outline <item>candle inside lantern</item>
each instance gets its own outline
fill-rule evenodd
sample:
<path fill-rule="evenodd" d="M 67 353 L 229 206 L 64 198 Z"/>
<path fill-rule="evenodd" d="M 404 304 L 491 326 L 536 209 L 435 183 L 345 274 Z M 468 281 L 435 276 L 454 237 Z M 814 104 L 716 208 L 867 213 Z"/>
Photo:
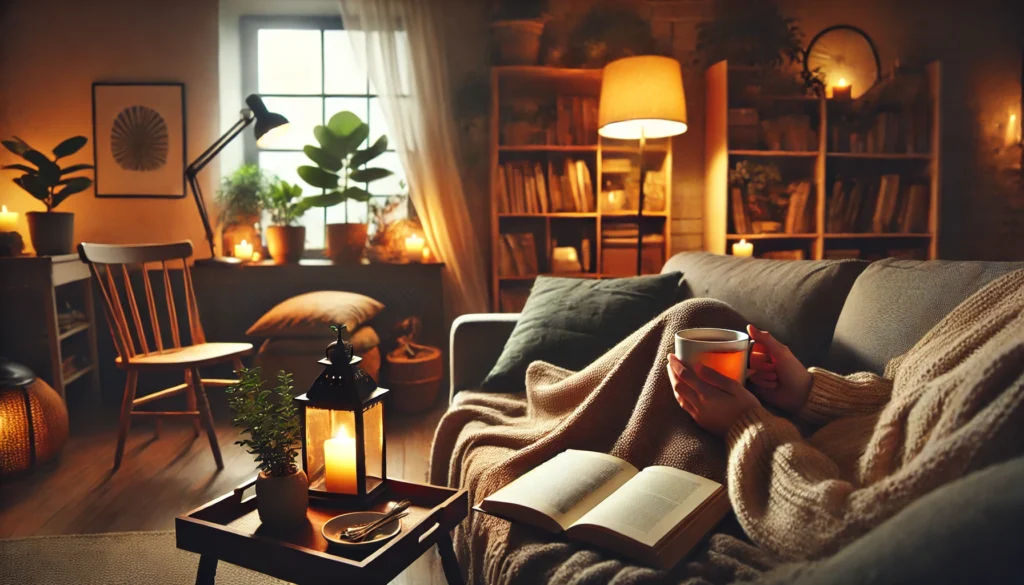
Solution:
<path fill-rule="evenodd" d="M 740 242 L 734 243 L 732 246 L 732 255 L 739 257 L 751 257 L 753 254 L 753 244 L 745 241 L 745 239 L 741 239 Z"/>
<path fill-rule="evenodd" d="M 0 211 L 0 232 L 15 232 L 18 218 L 18 212 L 8 211 L 6 205 L 3 205 Z"/>
<path fill-rule="evenodd" d="M 852 87 L 845 78 L 840 78 L 832 89 L 832 98 L 838 100 L 850 100 L 852 97 Z"/>
<path fill-rule="evenodd" d="M 1017 115 L 1010 113 L 1005 132 L 1004 141 L 1004 147 L 1010 147 L 1021 142 L 1020 128 L 1017 124 Z M 4 231 L 1 228 L 0 231 Z"/>
<path fill-rule="evenodd" d="M 240 243 L 234 246 L 234 257 L 244 261 L 248 261 L 252 260 L 253 254 L 253 245 L 247 242 L 244 238 Z"/>
<path fill-rule="evenodd" d="M 342 426 L 340 430 L 335 437 L 324 442 L 324 446 L 326 481 L 326 488 L 328 492 L 347 494 L 358 494 L 357 483 L 356 460 L 356 446 L 354 437 L 349 434 L 347 427 Z"/>
<path fill-rule="evenodd" d="M 425 239 L 415 233 L 408 236 L 405 240 L 406 257 L 409 262 L 421 262 L 423 258 L 423 253 L 425 246 Z"/>

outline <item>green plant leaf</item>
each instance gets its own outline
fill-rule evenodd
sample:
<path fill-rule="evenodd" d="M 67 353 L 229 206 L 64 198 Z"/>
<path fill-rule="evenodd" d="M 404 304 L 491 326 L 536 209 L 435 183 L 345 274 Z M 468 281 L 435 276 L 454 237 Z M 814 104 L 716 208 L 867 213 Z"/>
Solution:
<path fill-rule="evenodd" d="M 311 145 L 305 145 L 303 151 L 307 157 L 317 164 L 320 168 L 335 172 L 339 171 L 342 167 L 342 161 L 341 159 L 322 149 Z"/>
<path fill-rule="evenodd" d="M 379 168 L 366 168 L 352 171 L 349 177 L 356 182 L 370 182 L 384 178 L 393 175 L 393 172 L 387 169 Z"/>
<path fill-rule="evenodd" d="M 62 182 L 63 188 L 54 194 L 52 204 L 52 208 L 56 207 L 67 198 L 72 195 L 88 189 L 93 183 L 91 179 L 84 177 L 70 178 L 66 182 Z"/>
<path fill-rule="evenodd" d="M 346 199 L 345 195 L 338 191 L 332 191 L 322 195 L 318 195 L 306 197 L 303 201 L 307 203 L 311 207 L 321 207 L 323 208 L 335 206 L 345 201 Z"/>
<path fill-rule="evenodd" d="M 350 167 L 357 168 L 369 162 L 387 150 L 388 140 L 386 136 L 382 135 L 371 146 L 366 149 L 358 150 L 352 157 L 350 163 Z"/>
<path fill-rule="evenodd" d="M 79 135 L 67 139 L 60 143 L 53 149 L 53 153 L 57 159 L 69 156 L 77 152 L 87 143 L 88 139 L 84 136 Z"/>
<path fill-rule="evenodd" d="M 16 155 L 21 156 L 27 151 L 31 149 L 29 146 L 19 139 L 13 140 L 5 140 L 0 142 L 6 149 Z"/>
<path fill-rule="evenodd" d="M 33 150 L 27 150 L 21 155 L 25 159 L 38 167 L 38 176 L 43 183 L 51 187 L 56 185 L 60 177 L 60 167 L 40 152 Z"/>
<path fill-rule="evenodd" d="M 45 202 L 49 195 L 49 188 L 39 180 L 38 176 L 30 174 L 25 175 L 14 179 L 13 182 L 37 199 Z"/>
<path fill-rule="evenodd" d="M 362 202 L 366 202 L 371 198 L 371 194 L 365 190 L 359 187 L 350 187 L 343 192 L 343 196 L 347 199 L 351 199 Z"/>
<path fill-rule="evenodd" d="M 344 138 L 345 152 L 346 156 L 355 152 L 359 147 L 367 138 L 369 134 L 369 126 L 364 123 L 360 123 L 360 125 Z"/>
<path fill-rule="evenodd" d="M 338 176 L 317 167 L 306 165 L 297 168 L 298 174 L 305 182 L 314 187 L 325 189 L 333 189 L 337 188 L 339 179 Z"/>
<path fill-rule="evenodd" d="M 23 171 L 27 173 L 34 174 L 38 172 L 37 169 L 29 167 L 25 165 L 19 164 L 12 164 L 1 167 L 4 170 L 16 170 Z"/>
<path fill-rule="evenodd" d="M 335 135 L 342 138 L 346 138 L 363 123 L 357 115 L 350 111 L 342 111 L 333 115 L 329 120 L 327 126 L 331 131 Z"/>
<path fill-rule="evenodd" d="M 319 125 L 314 128 L 313 133 L 315 138 L 322 148 L 339 159 L 344 159 L 347 155 L 345 139 L 337 136 L 326 127 Z"/>
<path fill-rule="evenodd" d="M 64 168 L 60 171 L 62 176 L 72 173 L 80 171 L 94 169 L 94 166 L 89 164 L 76 164 Z"/>

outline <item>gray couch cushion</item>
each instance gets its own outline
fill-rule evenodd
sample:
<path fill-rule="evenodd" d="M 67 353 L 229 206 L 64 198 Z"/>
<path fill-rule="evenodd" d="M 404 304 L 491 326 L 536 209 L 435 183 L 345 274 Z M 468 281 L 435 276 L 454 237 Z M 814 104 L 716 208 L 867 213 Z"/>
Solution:
<path fill-rule="evenodd" d="M 1024 268 L 1024 263 L 951 261 L 921 261 L 886 259 L 871 264 L 855 282 L 839 317 L 825 366 L 836 372 L 870 371 L 881 374 L 889 360 L 909 350 L 921 337 L 967 297 L 992 280 L 1011 271 Z"/>
<path fill-rule="evenodd" d="M 726 302 L 757 327 L 767 330 L 788 345 L 806 366 L 821 365 L 825 359 L 835 324 L 847 295 L 856 278 L 867 266 L 866 262 L 854 260 L 791 261 L 750 259 L 699 252 L 688 252 L 675 255 L 665 265 L 663 272 L 680 271 L 684 274 L 683 292 L 686 297 L 710 297 Z"/>

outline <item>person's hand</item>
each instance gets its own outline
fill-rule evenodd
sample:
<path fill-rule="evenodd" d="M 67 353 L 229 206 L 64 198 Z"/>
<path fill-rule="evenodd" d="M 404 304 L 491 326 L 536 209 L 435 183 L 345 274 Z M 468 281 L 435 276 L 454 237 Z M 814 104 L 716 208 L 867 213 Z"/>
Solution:
<path fill-rule="evenodd" d="M 747 325 L 747 331 L 754 342 L 750 358 L 750 366 L 751 374 L 749 379 L 757 396 L 766 402 L 792 414 L 799 412 L 806 402 L 812 385 L 812 376 L 799 360 L 795 357 L 788 347 L 777 340 L 769 332 L 758 329 L 752 325 Z"/>
<path fill-rule="evenodd" d="M 758 399 L 741 384 L 709 367 L 699 365 L 696 370 L 686 367 L 674 354 L 670 354 L 668 366 L 669 377 L 676 400 L 683 409 L 688 412 L 697 424 L 708 431 L 724 437 L 734 422 L 747 411 L 760 406 Z"/>

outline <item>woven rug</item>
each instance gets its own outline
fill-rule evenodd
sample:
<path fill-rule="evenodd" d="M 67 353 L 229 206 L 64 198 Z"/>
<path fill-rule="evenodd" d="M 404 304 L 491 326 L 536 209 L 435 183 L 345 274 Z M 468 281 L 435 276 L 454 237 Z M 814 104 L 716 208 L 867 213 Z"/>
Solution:
<path fill-rule="evenodd" d="M 0 540 L 0 585 L 137 585 L 194 584 L 199 559 L 198 555 L 177 549 L 173 531 L 163 532 L 138 532 L 36 537 L 6 540 Z M 227 563 L 218 563 L 216 585 L 283 585 L 283 582 Z"/>

